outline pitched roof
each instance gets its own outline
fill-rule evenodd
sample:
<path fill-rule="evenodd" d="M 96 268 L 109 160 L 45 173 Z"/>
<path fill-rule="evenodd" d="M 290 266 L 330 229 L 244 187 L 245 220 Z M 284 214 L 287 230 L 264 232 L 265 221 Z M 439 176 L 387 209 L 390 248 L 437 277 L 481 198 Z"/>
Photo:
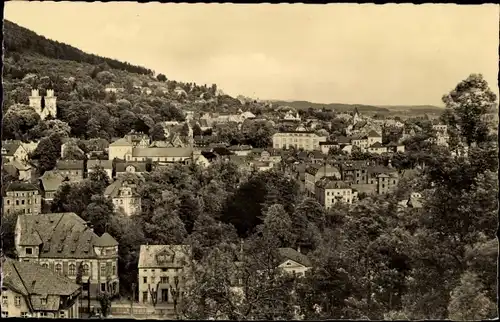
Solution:
<path fill-rule="evenodd" d="M 351 141 L 351 139 L 347 137 L 343 136 L 340 136 L 336 138 L 335 141 L 340 144 L 349 144 Z"/>
<path fill-rule="evenodd" d="M 8 184 L 6 188 L 6 191 L 38 191 L 39 189 L 34 185 L 30 183 L 24 182 L 13 182 L 9 184 Z"/>
<path fill-rule="evenodd" d="M 56 191 L 63 182 L 65 178 L 59 172 L 54 170 L 49 170 L 51 171 L 46 171 L 43 175 L 39 180 L 41 181 L 42 189 L 45 191 Z"/>
<path fill-rule="evenodd" d="M 135 172 L 146 172 L 146 162 L 117 162 L 116 165 L 116 171 L 117 173 L 122 172 L 126 172 L 126 168 L 130 166 L 134 167 L 135 168 Z"/>
<path fill-rule="evenodd" d="M 17 150 L 18 148 L 22 146 L 22 142 L 18 140 L 10 140 L 2 142 L 2 149 L 5 149 L 6 153 L 3 155 L 9 156 L 13 156 Z"/>
<path fill-rule="evenodd" d="M 112 198 L 114 198 L 118 197 L 119 193 L 121 188 L 126 186 L 130 186 L 129 184 L 122 179 L 121 178 L 116 180 L 105 189 L 104 194 L 106 196 Z"/>
<path fill-rule="evenodd" d="M 381 137 L 381 135 L 380 135 L 376 132 L 373 130 L 372 130 L 366 135 L 369 137 Z"/>
<path fill-rule="evenodd" d="M 30 164 L 26 162 L 23 162 L 19 160 L 15 159 L 14 159 L 10 161 L 6 160 L 7 162 L 4 163 L 3 166 L 10 166 L 20 171 L 26 171 L 31 169 L 32 168 Z"/>
<path fill-rule="evenodd" d="M 4 286 L 10 288 L 16 292 L 26 296 L 31 295 L 46 295 L 69 296 L 80 290 L 80 286 L 75 283 L 70 279 L 60 275 L 49 269 L 37 264 L 26 262 L 21 262 L 8 258 L 2 258 L 2 281 Z"/>
<path fill-rule="evenodd" d="M 42 246 L 40 253 L 40 258 L 91 258 L 95 257 L 93 246 L 97 246 L 100 237 L 95 234 L 92 230 L 88 228 L 85 221 L 74 213 L 53 213 L 36 216 L 28 215 L 20 215 L 18 218 L 18 224 L 21 229 L 19 245 Z M 109 238 L 105 236 L 105 240 L 109 243 Z"/>
<path fill-rule="evenodd" d="M 376 142 L 374 143 L 369 147 L 372 148 L 379 148 L 384 147 L 380 142 Z"/>
<path fill-rule="evenodd" d="M 108 233 L 106 231 L 103 235 L 97 238 L 94 244 L 95 246 L 104 247 L 118 246 L 118 242 Z"/>
<path fill-rule="evenodd" d="M 284 261 L 289 259 L 294 261 L 306 267 L 312 267 L 312 264 L 308 257 L 294 249 L 290 248 L 278 248 L 278 253 L 279 255 Z"/>
<path fill-rule="evenodd" d="M 182 260 L 188 260 L 192 253 L 190 245 L 141 245 L 138 264 L 138 268 L 152 268 L 161 267 L 165 268 L 169 267 L 180 268 L 185 266 Z M 164 262 L 158 262 L 157 255 L 165 255 L 170 256 L 172 255 L 175 254 L 174 259 L 174 263 L 168 260 Z"/>
<path fill-rule="evenodd" d="M 83 170 L 84 168 L 84 161 L 82 160 L 58 160 L 56 165 L 56 169 L 61 170 Z"/>
<path fill-rule="evenodd" d="M 135 157 L 191 157 L 193 149 L 191 148 L 166 147 L 161 148 L 153 147 L 148 148 L 132 148 L 132 156 Z"/>
<path fill-rule="evenodd" d="M 113 161 L 111 160 L 88 160 L 87 163 L 87 169 L 91 169 L 95 167 L 95 166 L 99 166 L 103 168 L 104 169 L 112 169 L 113 165 Z"/>
<path fill-rule="evenodd" d="M 132 142 L 131 144 L 126 138 L 121 138 L 115 141 L 108 145 L 111 147 L 112 146 L 132 146 Z"/>

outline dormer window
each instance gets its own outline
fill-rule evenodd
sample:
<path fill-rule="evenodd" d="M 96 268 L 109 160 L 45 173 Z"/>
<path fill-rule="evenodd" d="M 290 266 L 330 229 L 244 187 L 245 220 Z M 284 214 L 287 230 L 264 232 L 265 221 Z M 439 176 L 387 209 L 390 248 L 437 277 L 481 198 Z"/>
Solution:
<path fill-rule="evenodd" d="M 31 247 L 27 247 L 25 250 L 26 255 L 32 255 L 33 253 L 33 249 Z"/>

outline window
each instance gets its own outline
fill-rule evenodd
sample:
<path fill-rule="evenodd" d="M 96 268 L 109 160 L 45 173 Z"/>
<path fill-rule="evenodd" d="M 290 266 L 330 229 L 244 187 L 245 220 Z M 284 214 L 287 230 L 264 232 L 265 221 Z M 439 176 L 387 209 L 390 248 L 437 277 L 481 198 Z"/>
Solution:
<path fill-rule="evenodd" d="M 166 268 L 162 268 L 163 273 L 164 272 L 167 272 L 167 269 Z"/>
<path fill-rule="evenodd" d="M 43 262 L 42 267 L 47 268 L 50 266 L 46 263 L 44 263 Z"/>
<path fill-rule="evenodd" d="M 33 251 L 31 247 L 27 247 L 25 250 L 26 255 L 32 255 L 33 253 Z"/>
<path fill-rule="evenodd" d="M 101 292 L 105 292 L 106 290 L 106 283 L 101 283 L 100 286 Z"/>
<path fill-rule="evenodd" d="M 8 317 L 8 312 L 6 311 L 2 311 L 2 317 Z"/>
<path fill-rule="evenodd" d="M 385 184 L 382 184 L 382 188 L 385 188 Z"/>
<path fill-rule="evenodd" d="M 89 276 L 89 266 L 88 264 L 84 264 L 83 267 L 83 274 L 81 275 L 85 276 Z"/>
<path fill-rule="evenodd" d="M 61 318 L 65 318 L 65 312 L 64 311 L 60 311 L 59 313 L 59 317 Z"/>
<path fill-rule="evenodd" d="M 149 292 L 145 291 L 143 293 L 143 302 L 147 302 L 148 298 L 148 293 Z"/>
<path fill-rule="evenodd" d="M 23 200 L 25 199 L 21 200 L 21 204 L 24 205 L 25 204 L 25 200 Z"/>
<path fill-rule="evenodd" d="M 116 264 L 113 263 L 112 266 L 112 273 L 113 275 L 117 275 Z"/>
<path fill-rule="evenodd" d="M 160 278 L 160 282 L 163 284 L 165 284 L 169 283 L 169 278 L 170 277 L 166 276 L 167 277 L 163 276 Z"/>
<path fill-rule="evenodd" d="M 61 274 L 62 272 L 62 265 L 59 263 L 55 265 L 55 269 L 56 273 Z"/>
<path fill-rule="evenodd" d="M 28 316 L 28 312 L 21 312 L 21 317 L 23 318 L 27 318 Z"/>
<path fill-rule="evenodd" d="M 145 283 L 146 285 L 147 281 L 147 277 L 143 277 L 143 283 Z"/>
<path fill-rule="evenodd" d="M 16 200 L 16 205 L 19 205 L 19 200 Z"/>
<path fill-rule="evenodd" d="M 47 317 L 47 312 L 40 312 L 40 317 Z"/>
<path fill-rule="evenodd" d="M 7 200 L 7 205 L 10 205 L 10 200 Z"/>
<path fill-rule="evenodd" d="M 18 307 L 21 305 L 21 297 L 19 296 L 15 296 L 15 306 Z"/>
<path fill-rule="evenodd" d="M 7 305 L 8 307 L 8 297 L 6 296 L 2 296 L 2 306 L 6 307 Z"/>
<path fill-rule="evenodd" d="M 76 265 L 74 264 L 70 264 L 69 267 L 69 275 L 71 276 L 75 276 L 76 274 Z"/>
<path fill-rule="evenodd" d="M 102 263 L 100 269 L 101 273 L 100 271 L 101 276 L 106 276 L 106 264 Z"/>

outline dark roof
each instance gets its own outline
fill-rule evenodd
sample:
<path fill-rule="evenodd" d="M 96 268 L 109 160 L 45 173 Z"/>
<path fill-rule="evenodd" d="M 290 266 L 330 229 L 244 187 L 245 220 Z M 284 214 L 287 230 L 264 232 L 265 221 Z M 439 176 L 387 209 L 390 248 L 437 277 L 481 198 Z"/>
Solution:
<path fill-rule="evenodd" d="M 211 150 L 215 153 L 221 156 L 232 155 L 233 153 L 226 148 L 224 147 L 215 147 Z"/>
<path fill-rule="evenodd" d="M 94 244 L 95 246 L 106 247 L 117 246 L 118 244 L 118 243 L 111 235 L 106 232 L 103 235 L 96 239 L 96 240 Z"/>
<path fill-rule="evenodd" d="M 334 179 L 335 178 L 329 177 L 323 177 L 318 181 L 316 182 L 316 186 L 326 189 L 347 189 L 351 188 L 349 184 L 343 181 Z"/>
<path fill-rule="evenodd" d="M 126 168 L 129 166 L 133 166 L 134 167 L 136 172 L 146 172 L 146 162 L 117 162 L 116 165 L 116 172 L 126 172 Z"/>
<path fill-rule="evenodd" d="M 373 130 L 372 130 L 366 135 L 369 137 L 380 137 L 382 136 Z"/>
<path fill-rule="evenodd" d="M 377 148 L 384 147 L 380 142 L 376 142 L 369 147 L 371 148 Z"/>
<path fill-rule="evenodd" d="M 22 147 L 22 142 L 18 140 L 14 140 L 10 141 L 11 140 L 7 141 L 3 141 L 2 144 L 2 149 L 5 149 L 6 151 L 7 152 L 3 155 L 9 156 L 13 156 L 14 154 L 21 145 Z"/>
<path fill-rule="evenodd" d="M 13 182 L 9 184 L 8 184 L 6 188 L 6 191 L 38 191 L 38 188 L 34 185 L 30 183 L 26 182 Z"/>
<path fill-rule="evenodd" d="M 48 295 L 69 296 L 80 290 L 80 286 L 75 283 L 71 280 L 54 272 L 54 271 L 37 264 L 26 262 L 21 262 L 8 258 L 2 258 L 2 279 L 3 285 L 16 292 L 25 296 L 32 295 Z"/>
<path fill-rule="evenodd" d="M 91 169 L 95 167 L 96 166 L 102 167 L 104 169 L 112 169 L 113 165 L 113 161 L 111 160 L 88 160 L 87 163 L 87 169 Z"/>
<path fill-rule="evenodd" d="M 40 179 L 39 179 L 41 183 L 42 189 L 45 191 L 56 191 L 63 182 L 65 178 L 64 176 L 60 174 L 57 170 L 49 170 L 51 171 L 46 171 Z"/>
<path fill-rule="evenodd" d="M 325 142 L 319 142 L 319 144 L 320 146 L 325 145 L 336 145 L 339 143 L 331 141 L 327 141 Z"/>
<path fill-rule="evenodd" d="M 308 257 L 305 255 L 292 248 L 278 248 L 278 252 L 280 257 L 284 260 L 292 260 L 298 263 L 307 267 L 312 267 L 312 264 Z"/>
<path fill-rule="evenodd" d="M 31 215 L 20 215 L 18 218 L 18 223 L 21 228 L 20 239 L 19 245 L 32 246 L 41 246 L 40 258 L 91 258 L 95 257 L 93 246 L 100 242 L 100 238 L 92 230 L 88 228 L 85 221 L 74 213 L 54 213 L 35 216 Z M 106 242 L 109 242 L 109 238 L 105 236 Z"/>
<path fill-rule="evenodd" d="M 340 136 L 336 138 L 335 141 L 340 144 L 349 144 L 351 140 L 350 138 L 344 136 Z"/>
<path fill-rule="evenodd" d="M 56 165 L 56 169 L 61 170 L 83 170 L 84 168 L 84 161 L 82 160 L 58 160 Z"/>
<path fill-rule="evenodd" d="M 277 133 L 297 133 L 312 134 L 316 132 L 313 131 L 281 131 Z"/>

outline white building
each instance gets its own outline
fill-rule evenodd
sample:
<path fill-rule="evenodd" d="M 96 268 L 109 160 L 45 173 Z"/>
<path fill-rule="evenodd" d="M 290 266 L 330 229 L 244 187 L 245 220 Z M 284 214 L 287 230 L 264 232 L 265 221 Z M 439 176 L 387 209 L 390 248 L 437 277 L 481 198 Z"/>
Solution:
<path fill-rule="evenodd" d="M 288 149 L 294 147 L 298 149 L 301 148 L 307 151 L 320 150 L 320 142 L 327 142 L 327 136 L 319 136 L 313 132 L 307 131 L 291 131 L 287 132 L 282 132 L 276 133 L 272 136 L 273 144 L 274 149 Z"/>
<path fill-rule="evenodd" d="M 315 195 L 317 200 L 321 204 L 327 209 L 338 202 L 341 201 L 347 204 L 352 204 L 354 200 L 357 196 L 357 193 L 345 182 L 326 177 L 318 181 L 315 186 L 316 190 Z"/>

